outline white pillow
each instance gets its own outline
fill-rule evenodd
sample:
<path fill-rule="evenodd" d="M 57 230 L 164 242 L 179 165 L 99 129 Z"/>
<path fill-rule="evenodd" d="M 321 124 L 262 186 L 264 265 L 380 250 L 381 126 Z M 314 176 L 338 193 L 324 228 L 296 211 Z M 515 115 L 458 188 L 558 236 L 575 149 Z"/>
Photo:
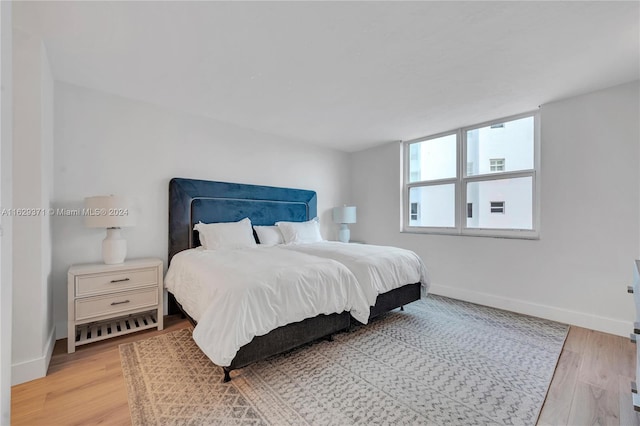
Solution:
<path fill-rule="evenodd" d="M 320 233 L 318 217 L 306 222 L 276 222 L 276 225 L 282 233 L 285 244 L 294 244 L 320 242 L 324 240 L 323 239 Z"/>
<path fill-rule="evenodd" d="M 282 244 L 284 243 L 282 232 L 280 230 L 277 226 L 254 226 L 254 229 L 258 237 L 260 245 L 267 246 L 272 246 Z"/>
<path fill-rule="evenodd" d="M 236 248 L 255 247 L 256 243 L 254 237 L 250 219 L 245 218 L 237 222 L 225 223 L 217 223 L 205 224 L 200 222 L 194 226 L 194 230 L 198 231 L 200 241 L 203 247 L 208 250 L 213 250 L 227 248 Z"/>

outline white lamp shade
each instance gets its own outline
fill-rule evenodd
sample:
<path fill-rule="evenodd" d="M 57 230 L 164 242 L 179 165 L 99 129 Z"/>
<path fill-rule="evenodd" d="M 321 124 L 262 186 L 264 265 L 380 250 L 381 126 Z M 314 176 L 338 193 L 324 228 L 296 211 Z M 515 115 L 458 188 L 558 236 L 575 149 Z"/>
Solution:
<path fill-rule="evenodd" d="M 92 228 L 115 228 L 135 226 L 135 215 L 133 209 L 133 204 L 130 199 L 126 197 L 110 195 L 111 196 L 97 196 L 85 198 L 84 209 L 85 226 Z"/>
<path fill-rule="evenodd" d="M 333 219 L 334 223 L 345 224 L 356 223 L 356 206 L 344 206 L 342 207 L 333 207 Z"/>

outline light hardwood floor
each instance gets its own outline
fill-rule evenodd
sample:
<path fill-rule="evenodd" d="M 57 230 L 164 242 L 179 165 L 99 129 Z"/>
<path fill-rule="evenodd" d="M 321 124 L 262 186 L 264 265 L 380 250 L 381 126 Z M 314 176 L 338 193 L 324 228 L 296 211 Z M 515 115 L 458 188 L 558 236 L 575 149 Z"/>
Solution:
<path fill-rule="evenodd" d="M 165 317 L 165 331 L 146 331 L 81 347 L 73 354 L 66 354 L 66 340 L 57 341 L 47 376 L 12 388 L 12 425 L 129 425 L 130 419 L 126 391 L 120 361 L 118 345 L 187 327 L 190 323 L 175 316 Z M 547 396 L 538 425 L 573 425 L 577 426 L 598 425 L 627 426 L 640 425 L 640 415 L 632 409 L 630 391 L 630 383 L 635 374 L 635 346 L 627 339 L 577 327 L 571 327 Z"/>
<path fill-rule="evenodd" d="M 577 327 L 571 327 L 562 352 L 537 425 L 614 425 L 631 426 L 640 425 L 640 413 L 635 412 L 631 402 L 630 383 L 635 376 L 635 345 L 625 338 Z"/>

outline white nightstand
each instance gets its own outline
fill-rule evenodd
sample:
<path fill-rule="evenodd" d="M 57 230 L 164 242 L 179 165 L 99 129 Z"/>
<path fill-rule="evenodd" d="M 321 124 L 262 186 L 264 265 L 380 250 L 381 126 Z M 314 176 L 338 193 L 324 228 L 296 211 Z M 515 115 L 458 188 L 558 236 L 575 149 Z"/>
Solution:
<path fill-rule="evenodd" d="M 163 329 L 163 262 L 159 259 L 136 259 L 115 265 L 97 264 L 73 265 L 68 272 L 68 353 L 74 353 L 77 346 L 94 342 L 117 336 L 151 328 Z"/>

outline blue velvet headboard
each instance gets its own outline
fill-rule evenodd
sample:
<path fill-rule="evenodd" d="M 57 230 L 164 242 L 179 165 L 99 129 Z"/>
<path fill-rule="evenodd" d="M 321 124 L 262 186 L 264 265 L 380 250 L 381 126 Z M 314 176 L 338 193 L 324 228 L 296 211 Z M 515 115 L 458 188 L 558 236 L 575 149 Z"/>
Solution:
<path fill-rule="evenodd" d="M 248 217 L 254 225 L 272 225 L 278 221 L 307 221 L 317 216 L 317 199 L 315 191 L 264 186 L 179 178 L 172 178 L 169 184 L 169 251 L 168 256 L 169 262 L 175 254 L 183 250 L 199 246 L 197 232 L 193 231 L 193 226 L 200 221 L 204 223 L 223 222 L 233 222 Z"/>

